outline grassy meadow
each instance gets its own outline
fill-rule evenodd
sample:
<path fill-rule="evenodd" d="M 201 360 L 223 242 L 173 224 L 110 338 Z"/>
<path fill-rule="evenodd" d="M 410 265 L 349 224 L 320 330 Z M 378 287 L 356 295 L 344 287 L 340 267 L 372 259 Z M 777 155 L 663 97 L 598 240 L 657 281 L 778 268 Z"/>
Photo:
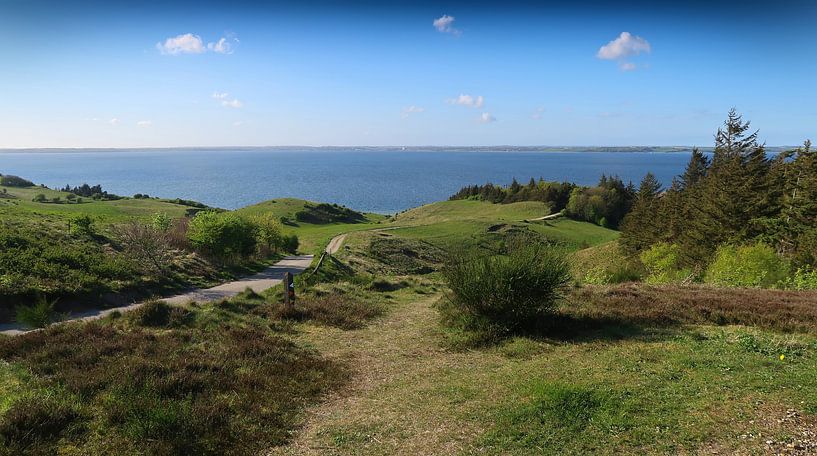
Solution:
<path fill-rule="evenodd" d="M 298 297 L 293 307 L 283 307 L 281 287 L 218 302 L 171 307 L 156 301 L 136 311 L 89 323 L 70 323 L 0 341 L 0 454 L 407 454 L 808 454 L 817 450 L 817 293 L 779 290 L 729 289 L 680 284 L 653 286 L 631 281 L 644 273 L 621 256 L 617 231 L 565 218 L 531 221 L 547 214 L 547 206 L 534 202 L 499 204 L 467 200 L 431 204 L 390 217 L 364 213 L 354 222 L 311 223 L 298 220 L 298 213 L 319 206 L 302 200 L 278 199 L 236 211 L 247 216 L 270 214 L 283 221 L 283 231 L 300 237 L 302 252 L 318 252 L 335 234 L 348 233 L 340 251 L 327 259 L 318 273 L 307 272 L 296 279 Z M 545 326 L 483 340 L 445 324 L 440 311 L 453 298 L 443 272 L 452 253 L 467 248 L 494 255 L 520 239 L 555 246 L 566 254 L 574 277 Z M 21 195 L 16 217 L 63 208 L 39 208 Z M 116 208 L 137 217 L 151 214 L 121 200 Z M 169 204 L 141 199 L 140 204 Z"/>

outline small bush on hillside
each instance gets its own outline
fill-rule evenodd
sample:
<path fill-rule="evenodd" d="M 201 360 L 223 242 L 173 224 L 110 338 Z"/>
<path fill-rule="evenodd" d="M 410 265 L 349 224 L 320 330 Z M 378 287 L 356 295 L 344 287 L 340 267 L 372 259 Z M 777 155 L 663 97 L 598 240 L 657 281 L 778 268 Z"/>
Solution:
<path fill-rule="evenodd" d="M 640 254 L 640 259 L 647 271 L 647 276 L 644 281 L 650 284 L 663 284 L 679 282 L 683 281 L 691 276 L 691 271 L 680 267 L 679 259 L 680 257 L 680 247 L 676 244 L 669 244 L 664 242 L 660 242 L 655 244 Z"/>
<path fill-rule="evenodd" d="M 147 327 L 162 327 L 168 325 L 171 315 L 172 307 L 163 301 L 156 300 L 152 300 L 145 303 L 140 307 L 134 311 L 130 312 L 129 317 L 131 321 L 140 326 Z"/>
<path fill-rule="evenodd" d="M 0 185 L 10 187 L 17 187 L 22 188 L 34 186 L 34 183 L 26 179 L 13 175 L 0 175 Z"/>
<path fill-rule="evenodd" d="M 55 310 L 57 300 L 49 301 L 44 296 L 40 295 L 32 306 L 19 306 L 17 309 L 16 318 L 18 322 L 23 324 L 32 328 L 44 328 L 58 320 L 58 316 Z"/>
<path fill-rule="evenodd" d="M 705 278 L 706 282 L 715 285 L 727 287 L 772 288 L 779 285 L 781 281 L 785 280 L 789 274 L 789 262 L 777 255 L 772 248 L 762 243 L 757 244 L 737 247 L 730 245 L 726 245 L 719 248 L 713 261 L 707 269 Z"/>
<path fill-rule="evenodd" d="M 555 248 L 536 244 L 517 246 L 505 256 L 484 256 L 474 252 L 454 256 L 442 270 L 451 292 L 450 299 L 439 306 L 445 322 L 464 329 L 502 335 L 522 329 L 539 326 L 546 322 L 571 281 L 570 267 L 563 252 Z"/>
<path fill-rule="evenodd" d="M 94 221 L 90 216 L 86 215 L 77 215 L 72 218 L 70 222 L 70 229 L 73 234 L 88 236 L 91 236 L 95 234 L 94 225 Z"/>
<path fill-rule="evenodd" d="M 299 239 L 297 235 L 293 234 L 287 235 L 282 236 L 282 247 L 285 252 L 293 254 L 297 252 L 299 245 Z"/>
<path fill-rule="evenodd" d="M 163 212 L 159 212 L 154 215 L 152 220 L 151 225 L 155 230 L 163 232 L 167 232 L 171 227 L 173 222 L 172 218 Z"/>
<path fill-rule="evenodd" d="M 33 202 L 44 203 L 46 202 L 46 197 L 44 194 L 40 193 L 36 195 L 35 196 L 32 200 Z"/>
<path fill-rule="evenodd" d="M 193 247 L 202 251 L 207 254 L 222 258 L 233 256 L 245 256 L 253 254 L 256 246 L 255 227 L 251 222 L 238 216 L 234 213 L 228 212 L 221 213 L 212 211 L 199 212 L 190 222 L 187 233 L 188 238 Z"/>
<path fill-rule="evenodd" d="M 115 227 L 113 231 L 123 248 L 125 255 L 142 271 L 148 273 L 160 273 L 166 270 L 172 262 L 173 255 L 167 230 L 156 229 L 154 225 L 147 225 L 137 221 L 132 222 Z"/>

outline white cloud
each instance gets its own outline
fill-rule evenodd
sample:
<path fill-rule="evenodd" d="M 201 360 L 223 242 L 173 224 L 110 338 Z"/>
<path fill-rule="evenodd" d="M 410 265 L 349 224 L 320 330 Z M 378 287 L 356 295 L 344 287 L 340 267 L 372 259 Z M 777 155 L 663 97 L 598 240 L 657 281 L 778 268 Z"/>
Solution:
<path fill-rule="evenodd" d="M 412 105 L 408 107 L 407 107 L 402 110 L 401 115 L 402 118 L 406 118 L 413 114 L 421 113 L 425 111 L 425 108 Z"/>
<path fill-rule="evenodd" d="M 454 104 L 474 108 L 478 109 L 482 107 L 484 103 L 484 97 L 480 95 L 475 97 L 470 95 L 465 94 L 461 94 L 456 98 L 446 100 L 450 104 Z"/>
<path fill-rule="evenodd" d="M 167 55 L 190 54 L 201 54 L 209 51 L 222 54 L 232 54 L 234 46 L 240 41 L 236 38 L 231 36 L 222 37 L 216 42 L 212 42 L 205 44 L 201 37 L 192 33 L 188 33 L 165 39 L 164 43 L 160 42 L 156 44 L 157 49 L 163 54 Z"/>
<path fill-rule="evenodd" d="M 224 54 L 233 54 L 233 44 L 238 43 L 238 39 L 230 37 L 230 39 L 223 37 L 214 43 L 208 43 L 207 48 L 212 51 L 217 53 Z"/>
<path fill-rule="evenodd" d="M 619 68 L 623 71 L 633 71 L 637 69 L 637 67 L 634 63 L 630 62 L 622 62 L 619 64 Z"/>
<path fill-rule="evenodd" d="M 489 113 L 487 112 L 483 112 L 478 120 L 482 123 L 491 123 L 496 121 L 497 119 Z"/>
<path fill-rule="evenodd" d="M 166 39 L 164 43 L 157 43 L 156 47 L 163 54 L 169 55 L 186 54 L 198 54 L 203 53 L 207 50 L 202 40 L 199 36 L 188 33 L 181 35 Z"/>
<path fill-rule="evenodd" d="M 542 118 L 542 115 L 545 110 L 543 107 L 538 107 L 531 116 L 532 119 L 537 119 L 537 120 Z"/>
<path fill-rule="evenodd" d="M 152 121 L 150 120 L 141 120 L 136 123 L 137 126 L 142 127 L 148 127 L 152 126 Z"/>
<path fill-rule="evenodd" d="M 598 58 L 606 60 L 619 60 L 638 55 L 643 52 L 647 53 L 651 52 L 651 46 L 646 40 L 638 36 L 634 36 L 628 32 L 622 32 L 616 39 L 601 47 L 597 53 Z"/>
<path fill-rule="evenodd" d="M 455 20 L 455 17 L 448 15 L 444 15 L 433 21 L 433 25 L 439 32 L 444 33 L 449 33 L 454 35 L 458 35 L 462 32 L 460 30 L 453 27 L 453 24 Z"/>
<path fill-rule="evenodd" d="M 118 125 L 120 122 L 121 121 L 117 118 L 113 118 L 109 120 L 109 124 L 114 125 Z"/>
<path fill-rule="evenodd" d="M 233 124 L 234 127 L 239 127 L 243 125 L 244 125 L 245 122 L 243 121 L 237 121 L 233 122 Z"/>
<path fill-rule="evenodd" d="M 230 98 L 228 93 L 224 92 L 214 92 L 211 97 L 219 101 L 223 107 L 239 108 L 243 107 L 243 103 L 235 98 Z"/>

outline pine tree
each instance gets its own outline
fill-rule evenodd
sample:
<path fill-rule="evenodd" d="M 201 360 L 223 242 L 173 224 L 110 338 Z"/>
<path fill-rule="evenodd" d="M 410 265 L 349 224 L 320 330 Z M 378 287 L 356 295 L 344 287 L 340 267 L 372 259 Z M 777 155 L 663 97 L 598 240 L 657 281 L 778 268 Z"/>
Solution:
<path fill-rule="evenodd" d="M 662 236 L 657 210 L 659 206 L 658 201 L 661 185 L 652 173 L 648 173 L 643 179 L 636 194 L 632 209 L 625 217 L 621 225 L 622 230 L 621 243 L 625 250 L 633 254 L 642 251 L 660 240 Z"/>

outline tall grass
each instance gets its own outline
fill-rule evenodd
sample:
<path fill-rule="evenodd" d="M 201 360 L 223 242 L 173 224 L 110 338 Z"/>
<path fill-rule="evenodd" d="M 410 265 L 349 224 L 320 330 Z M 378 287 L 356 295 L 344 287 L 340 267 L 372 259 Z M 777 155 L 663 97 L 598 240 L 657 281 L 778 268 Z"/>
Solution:
<path fill-rule="evenodd" d="M 439 305 L 445 323 L 464 329 L 500 336 L 520 330 L 539 327 L 546 323 L 571 281 L 570 267 L 564 252 L 559 248 L 538 244 L 520 244 L 509 249 L 508 254 L 487 256 L 475 251 L 452 255 L 442 272 L 451 291 L 448 300 Z"/>

